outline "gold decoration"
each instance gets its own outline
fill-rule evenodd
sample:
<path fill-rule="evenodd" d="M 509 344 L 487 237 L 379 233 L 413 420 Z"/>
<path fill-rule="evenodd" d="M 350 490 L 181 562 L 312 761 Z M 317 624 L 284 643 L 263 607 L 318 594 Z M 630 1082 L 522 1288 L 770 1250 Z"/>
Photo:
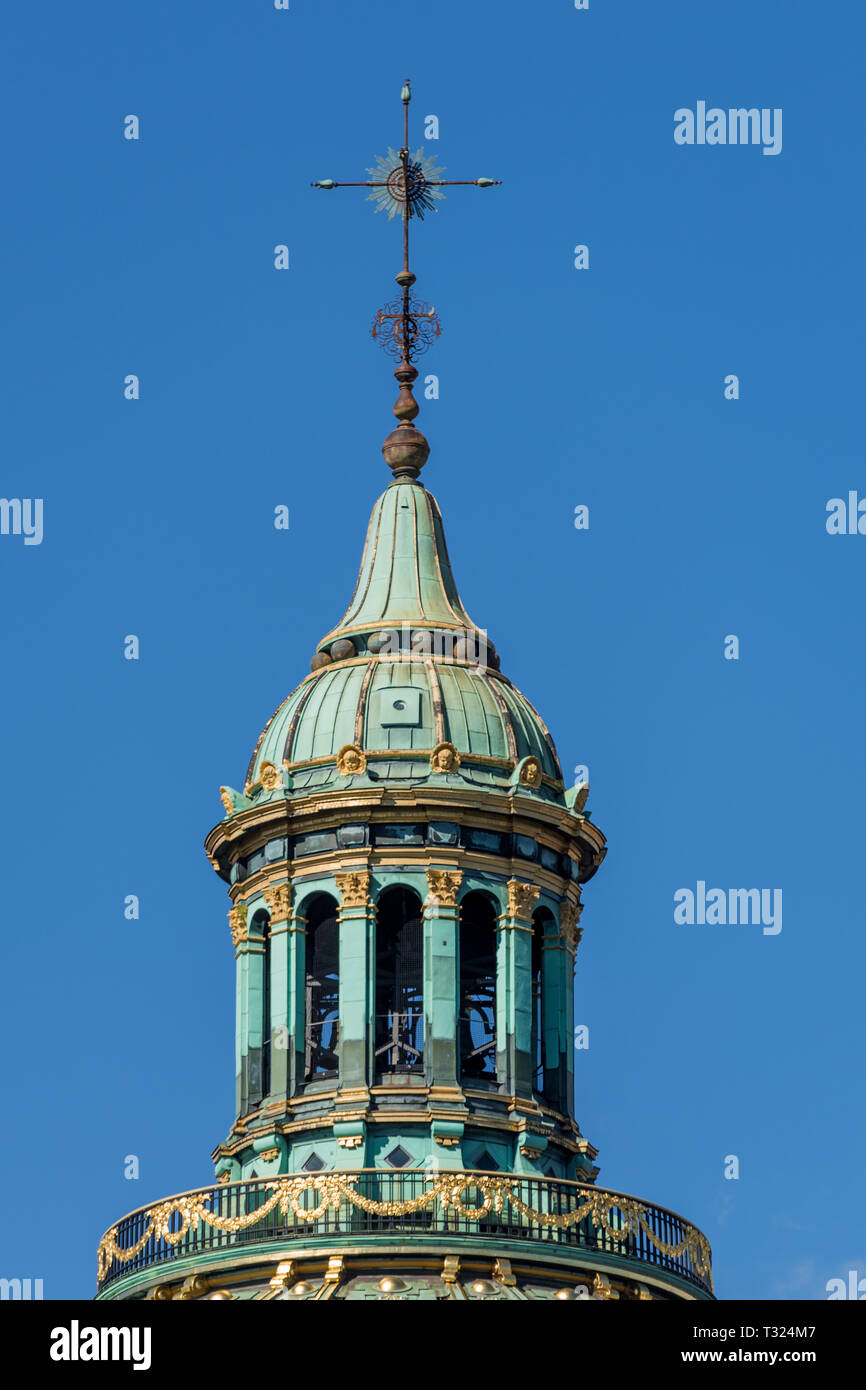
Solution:
<path fill-rule="evenodd" d="M 279 1157 L 280 1149 L 275 1146 L 259 1153 L 259 1158 L 264 1162 L 269 1162 Z"/>
<path fill-rule="evenodd" d="M 508 900 L 507 916 L 527 921 L 531 920 L 532 907 L 540 893 L 540 888 L 536 885 L 512 879 L 507 882 Z"/>
<path fill-rule="evenodd" d="M 343 776 L 362 774 L 366 769 L 366 757 L 363 751 L 355 745 L 343 745 L 338 752 L 336 760 L 338 775 Z"/>
<path fill-rule="evenodd" d="M 231 1174 L 230 1170 L 226 1170 L 217 1177 L 217 1182 L 220 1184 L 224 1184 L 231 1181 Z"/>
<path fill-rule="evenodd" d="M 292 884 L 288 882 L 277 885 L 270 885 L 263 890 L 263 895 L 270 914 L 271 926 L 287 920 L 291 912 L 292 902 Z"/>
<path fill-rule="evenodd" d="M 341 894 L 342 908 L 356 908 L 368 906 L 370 874 L 368 870 L 356 870 L 335 874 L 335 880 Z"/>
<path fill-rule="evenodd" d="M 376 1201 L 358 1191 L 359 1174 L 330 1172 L 278 1178 L 247 1185 L 245 1200 L 257 1202 L 253 1210 L 231 1217 L 220 1213 L 221 1189 L 205 1189 L 165 1200 L 134 1215 L 140 1234 L 136 1243 L 123 1247 L 117 1244 L 117 1224 L 104 1235 L 98 1247 L 98 1279 L 101 1284 L 114 1261 L 127 1265 L 152 1241 L 175 1249 L 204 1223 L 215 1231 L 236 1234 L 263 1222 L 277 1207 L 284 1220 L 293 1214 L 299 1226 L 308 1228 L 345 1206 L 378 1216 L 399 1217 L 422 1211 L 440 1212 L 476 1224 L 492 1214 L 500 1218 L 507 1206 L 540 1229 L 566 1231 L 587 1223 L 616 1249 L 641 1231 L 651 1246 L 667 1259 L 685 1259 L 689 1269 L 684 1271 L 706 1282 L 712 1291 L 711 1252 L 708 1240 L 698 1229 L 683 1221 L 683 1237 L 678 1243 L 668 1243 L 655 1231 L 642 1201 L 593 1187 L 550 1185 L 551 1204 L 556 1210 L 539 1210 L 528 1205 L 518 1194 L 529 1185 L 518 1176 L 456 1172 L 426 1177 L 427 1189 L 405 1201 Z M 310 1208 L 302 1200 L 307 1192 L 316 1192 L 321 1200 Z M 606 1297 L 603 1276 L 597 1276 L 596 1296 Z M 326 1283 L 339 1274 L 340 1258 L 336 1257 L 336 1267 L 326 1275 Z M 539 1191 L 540 1185 L 536 1179 L 529 1190 Z M 514 1223 L 513 1212 L 507 1212 L 507 1223 Z M 576 1203 L 567 1210 L 562 1209 L 570 1199 Z"/>
<path fill-rule="evenodd" d="M 539 760 L 532 755 L 523 760 L 518 779 L 521 784 L 531 788 L 536 788 L 541 785 L 543 776 L 542 766 Z"/>
<path fill-rule="evenodd" d="M 282 776 L 280 770 L 271 762 L 266 760 L 262 762 L 259 771 L 259 779 L 264 790 L 270 792 L 282 787 Z"/>
<path fill-rule="evenodd" d="M 594 1274 L 592 1289 L 594 1298 L 602 1300 L 609 1300 L 618 1298 L 618 1294 L 614 1289 L 608 1277 L 599 1273 Z"/>
<path fill-rule="evenodd" d="M 435 1142 L 444 1147 L 456 1147 L 460 1142 L 458 1137 L 449 1135 L 435 1134 Z"/>
<path fill-rule="evenodd" d="M 210 1281 L 206 1276 L 199 1274 L 192 1274 L 184 1280 L 178 1293 L 174 1296 L 176 1300 L 186 1301 L 199 1299 L 210 1289 Z"/>
<path fill-rule="evenodd" d="M 233 799 L 229 790 L 226 786 L 221 786 L 219 790 L 220 799 L 227 815 L 231 815 L 234 808 Z"/>
<path fill-rule="evenodd" d="M 453 744 L 446 741 L 436 745 L 432 751 L 430 758 L 430 767 L 432 773 L 446 774 L 456 772 L 461 762 L 461 755 Z"/>
<path fill-rule="evenodd" d="M 560 921 L 561 931 L 568 950 L 575 954 L 584 930 L 577 925 L 583 910 L 583 905 L 566 900 L 560 907 Z"/>
<path fill-rule="evenodd" d="M 426 875 L 430 891 L 427 903 L 434 903 L 439 906 L 450 907 L 456 907 L 457 897 L 463 875 L 461 870 L 440 870 L 427 868 Z"/>
<path fill-rule="evenodd" d="M 227 915 L 231 929 L 233 945 L 236 947 L 243 942 L 248 941 L 247 918 L 247 905 L 241 904 L 232 908 Z"/>
<path fill-rule="evenodd" d="M 362 1135 L 345 1135 L 337 1137 L 338 1146 L 347 1149 L 353 1149 L 359 1147 L 362 1143 Z"/>
<path fill-rule="evenodd" d="M 580 788 L 575 797 L 572 808 L 574 812 L 579 813 L 583 811 L 586 805 L 589 795 L 590 787 L 589 783 L 585 783 Z"/>

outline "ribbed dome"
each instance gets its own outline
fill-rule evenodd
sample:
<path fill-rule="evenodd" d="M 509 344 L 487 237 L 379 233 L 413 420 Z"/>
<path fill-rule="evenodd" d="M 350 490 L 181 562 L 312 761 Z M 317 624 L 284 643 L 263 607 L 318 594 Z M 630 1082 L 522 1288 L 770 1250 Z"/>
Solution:
<path fill-rule="evenodd" d="M 549 733 L 530 703 L 498 672 L 478 666 L 425 659 L 405 661 L 395 657 L 366 657 L 333 664 L 308 676 L 276 711 L 263 733 L 247 772 L 247 784 L 258 782 L 261 763 L 290 764 L 295 789 L 324 785 L 337 779 L 336 756 L 341 747 L 352 744 L 362 748 L 377 779 L 418 781 L 430 776 L 429 756 L 436 745 L 447 740 L 461 753 L 460 776 L 488 785 L 505 787 L 517 762 L 530 755 L 538 757 L 544 776 L 561 782 L 561 768 Z M 298 764 L 318 764 L 306 770 Z"/>

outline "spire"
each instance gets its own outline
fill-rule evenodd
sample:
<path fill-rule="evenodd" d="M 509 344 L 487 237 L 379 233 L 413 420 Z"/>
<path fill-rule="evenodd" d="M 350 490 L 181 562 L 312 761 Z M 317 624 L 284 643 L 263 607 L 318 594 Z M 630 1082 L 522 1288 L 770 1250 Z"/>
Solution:
<path fill-rule="evenodd" d="M 367 170 L 371 180 L 344 184 L 326 178 L 311 185 L 329 191 L 338 187 L 365 187 L 372 190 L 368 197 L 378 211 L 386 211 L 389 221 L 398 213 L 402 224 L 403 264 L 395 279 L 401 291 L 400 297 L 378 310 L 371 333 L 387 353 L 399 361 L 394 373 L 400 389 L 393 411 L 398 423 L 382 444 L 383 455 L 397 482 L 415 482 L 429 455 L 429 443 L 413 423 L 420 410 L 412 389 L 419 373 L 413 363 L 442 331 L 434 307 L 410 294 L 416 278 L 410 267 L 409 226 L 411 218 L 423 219 L 445 195 L 440 190 L 446 186 L 493 187 L 502 181 L 485 178 L 447 181 L 437 176 L 445 172 L 420 148 L 412 155 L 409 150 L 408 108 L 412 97 L 408 78 L 400 92 L 403 109 L 403 143 L 398 153 L 389 147 L 386 157 L 377 157 L 376 166 Z"/>

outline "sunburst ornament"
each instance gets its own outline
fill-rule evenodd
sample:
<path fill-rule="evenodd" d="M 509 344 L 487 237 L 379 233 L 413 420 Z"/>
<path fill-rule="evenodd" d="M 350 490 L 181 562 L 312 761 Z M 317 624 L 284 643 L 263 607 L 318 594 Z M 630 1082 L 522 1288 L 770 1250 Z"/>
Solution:
<path fill-rule="evenodd" d="M 410 155 L 405 170 L 401 154 L 389 147 L 386 157 L 377 157 L 375 166 L 366 170 L 376 186 L 367 198 L 375 204 L 375 211 L 386 211 L 389 221 L 396 215 L 423 218 L 425 213 L 434 210 L 436 202 L 445 196 L 437 186 L 445 169 L 437 166 L 433 157 L 425 156 L 423 146 Z"/>

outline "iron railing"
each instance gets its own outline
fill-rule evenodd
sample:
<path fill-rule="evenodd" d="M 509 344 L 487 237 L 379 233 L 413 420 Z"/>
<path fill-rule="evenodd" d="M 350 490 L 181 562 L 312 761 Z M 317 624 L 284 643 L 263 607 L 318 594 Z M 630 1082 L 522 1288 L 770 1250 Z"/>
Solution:
<path fill-rule="evenodd" d="M 486 1172 L 431 1172 L 421 1169 L 300 1174 L 222 1184 L 173 1197 L 127 1215 L 100 1241 L 98 1287 L 101 1292 L 115 1280 L 149 1268 L 225 1250 L 305 1240 L 344 1242 L 359 1236 L 407 1237 L 421 1245 L 429 1239 L 510 1241 L 615 1255 L 624 1261 L 668 1273 L 711 1294 L 711 1248 L 701 1232 L 673 1212 L 615 1192 L 569 1181 Z"/>

